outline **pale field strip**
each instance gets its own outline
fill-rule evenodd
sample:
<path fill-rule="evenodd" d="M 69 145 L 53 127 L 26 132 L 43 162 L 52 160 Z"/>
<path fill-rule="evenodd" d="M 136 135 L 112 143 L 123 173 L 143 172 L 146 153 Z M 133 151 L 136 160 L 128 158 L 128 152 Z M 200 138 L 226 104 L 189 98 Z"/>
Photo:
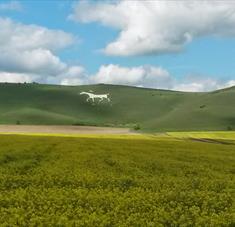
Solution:
<path fill-rule="evenodd" d="M 109 139 L 126 139 L 131 140 L 129 139 L 146 140 L 155 140 L 156 138 L 156 137 L 145 135 L 131 135 L 121 134 L 117 135 L 105 134 L 64 134 L 62 133 L 58 134 L 48 133 L 50 134 L 44 133 L 1 133 L 0 131 L 0 135 L 13 135 L 26 136 L 30 136 L 53 137 L 59 137 L 78 138 L 90 138 Z"/>
<path fill-rule="evenodd" d="M 204 131 L 200 132 L 196 131 L 186 132 L 177 132 L 155 133 L 140 133 L 134 132 L 129 129 L 125 128 L 97 127 L 89 126 L 61 126 L 32 125 L 0 125 L 0 135 L 13 135 L 36 136 L 46 136 L 65 137 L 88 138 L 94 138 L 127 139 L 144 139 L 165 140 L 169 139 L 173 140 L 188 139 L 214 139 L 235 140 L 235 131 Z"/>
<path fill-rule="evenodd" d="M 86 126 L 43 126 L 21 125 L 0 125 L 0 135 L 13 135 L 36 136 L 44 136 L 48 137 L 52 136 L 59 137 L 94 138 L 98 138 L 129 139 L 150 139 L 153 137 L 143 135 L 139 133 L 133 132 L 130 129 L 124 128 L 98 127 Z"/>
<path fill-rule="evenodd" d="M 235 140 L 235 131 L 207 131 L 197 132 L 193 131 L 191 132 L 167 132 L 167 135 L 170 136 L 177 138 L 183 138 L 181 139 L 187 138 L 204 139 L 218 139 L 231 140 Z"/>
<path fill-rule="evenodd" d="M 108 139 L 135 140 L 160 140 L 158 141 L 167 140 L 174 140 L 179 141 L 179 139 L 167 136 L 158 136 L 146 134 L 135 134 L 131 135 L 125 134 L 75 134 L 55 133 L 26 133 L 18 132 L 20 133 L 8 132 L 0 132 L 0 135 L 7 135 L 12 136 L 10 135 L 26 136 L 45 137 L 58 137 L 77 138 L 84 138 L 103 139 Z"/>

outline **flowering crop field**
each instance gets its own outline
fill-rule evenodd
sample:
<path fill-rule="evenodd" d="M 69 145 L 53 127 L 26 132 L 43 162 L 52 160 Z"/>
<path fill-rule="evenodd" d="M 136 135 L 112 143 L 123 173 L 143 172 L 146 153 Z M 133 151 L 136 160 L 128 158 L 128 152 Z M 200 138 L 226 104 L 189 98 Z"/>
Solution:
<path fill-rule="evenodd" d="M 113 137 L 70 137 L 15 135 L 0 135 L 0 226 L 235 226 L 235 142 L 223 143 L 218 143 L 161 137 L 121 136 Z"/>

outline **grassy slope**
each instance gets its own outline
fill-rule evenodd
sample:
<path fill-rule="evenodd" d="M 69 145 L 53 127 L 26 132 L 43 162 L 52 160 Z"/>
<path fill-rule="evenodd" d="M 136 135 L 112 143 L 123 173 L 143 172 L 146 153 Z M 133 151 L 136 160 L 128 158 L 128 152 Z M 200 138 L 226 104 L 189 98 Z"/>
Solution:
<path fill-rule="evenodd" d="M 18 120 L 23 124 L 77 124 L 131 126 L 138 123 L 144 131 L 181 131 L 204 130 L 227 130 L 228 125 L 235 129 L 235 88 L 227 89 L 209 93 L 188 93 L 158 90 L 137 88 L 124 86 L 104 85 L 78 86 L 74 87 L 66 86 L 45 85 L 31 84 L 0 84 L 0 123 L 5 124 L 15 124 Z M 92 90 L 96 93 L 111 93 L 112 105 L 105 103 L 98 105 L 92 105 L 85 101 L 85 96 L 79 96 L 78 93 L 82 91 L 87 91 Z"/>
<path fill-rule="evenodd" d="M 198 142 L 187 140 L 177 140 L 170 138 L 145 139 L 145 137 L 122 138 L 82 138 L 48 137 L 0 135 L 0 226 L 7 226 L 157 226 L 234 226 L 235 222 L 235 196 L 234 166 L 235 160 L 235 143 L 226 145 Z"/>

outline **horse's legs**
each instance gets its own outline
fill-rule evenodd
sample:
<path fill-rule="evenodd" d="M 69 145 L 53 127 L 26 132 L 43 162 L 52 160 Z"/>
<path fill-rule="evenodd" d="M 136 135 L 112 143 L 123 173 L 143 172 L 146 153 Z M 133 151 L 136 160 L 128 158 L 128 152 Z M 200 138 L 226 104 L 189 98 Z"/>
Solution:
<path fill-rule="evenodd" d="M 107 97 L 108 102 L 112 101 Z"/>
<path fill-rule="evenodd" d="M 86 100 L 88 102 L 90 98 L 89 96 Z"/>
<path fill-rule="evenodd" d="M 104 100 L 103 99 L 102 97 L 101 97 L 98 103 L 99 103 Z"/>

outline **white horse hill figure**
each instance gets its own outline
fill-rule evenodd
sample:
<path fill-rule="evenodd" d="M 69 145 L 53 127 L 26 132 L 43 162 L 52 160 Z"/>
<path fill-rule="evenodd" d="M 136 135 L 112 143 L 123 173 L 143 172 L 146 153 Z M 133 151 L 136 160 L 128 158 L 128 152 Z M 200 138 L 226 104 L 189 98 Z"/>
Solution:
<path fill-rule="evenodd" d="M 91 93 L 89 92 L 81 92 L 80 95 L 88 95 L 88 98 L 86 99 L 87 103 L 89 100 L 92 100 L 93 104 L 95 101 L 95 99 L 99 99 L 99 102 L 97 103 L 99 103 L 105 99 L 109 102 L 111 101 L 109 97 L 108 98 L 109 93 L 105 94 L 99 94 L 101 95 Z"/>

